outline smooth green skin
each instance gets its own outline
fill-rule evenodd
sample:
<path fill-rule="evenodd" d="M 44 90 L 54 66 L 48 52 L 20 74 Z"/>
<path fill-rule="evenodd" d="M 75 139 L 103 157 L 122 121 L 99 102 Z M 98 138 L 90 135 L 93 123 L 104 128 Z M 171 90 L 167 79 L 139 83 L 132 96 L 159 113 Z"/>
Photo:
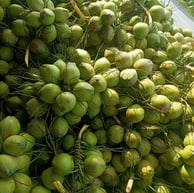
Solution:
<path fill-rule="evenodd" d="M 46 84 L 42 87 L 41 88 L 39 91 L 40 98 L 43 102 L 50 103 L 48 104 L 55 102 L 56 97 L 61 93 L 61 88 L 56 84 L 52 83 L 48 83 Z"/>
<path fill-rule="evenodd" d="M 52 24 L 55 20 L 55 14 L 52 10 L 48 8 L 45 8 L 41 10 L 40 13 L 40 22 L 44 25 L 48 25 Z"/>
<path fill-rule="evenodd" d="M 8 95 L 10 91 L 9 87 L 4 81 L 0 81 L 0 98 L 3 99 L 1 98 L 6 98 Z"/>
<path fill-rule="evenodd" d="M 21 126 L 19 120 L 14 116 L 6 116 L 5 118 L 1 120 L 0 125 L 0 136 L 4 139 L 8 137 L 8 136 L 20 134 L 19 133 L 21 129 Z"/>
<path fill-rule="evenodd" d="M 15 183 L 12 177 L 7 177 L 9 178 L 0 178 L 0 193 L 14 193 L 15 189 Z"/>
<path fill-rule="evenodd" d="M 68 133 L 69 127 L 68 123 L 64 118 L 60 117 L 57 117 L 54 121 L 51 127 L 51 134 L 55 137 L 61 137 L 65 135 L 66 135 L 67 131 Z"/>
<path fill-rule="evenodd" d="M 38 185 L 36 186 L 31 189 L 31 193 L 51 193 L 51 191 L 43 186 L 42 185 Z"/>
<path fill-rule="evenodd" d="M 8 137 L 4 140 L 3 145 L 3 149 L 5 153 L 15 156 L 17 156 L 21 155 L 25 152 L 26 152 L 27 143 L 26 139 L 22 136 L 18 135 L 12 135 Z"/>
<path fill-rule="evenodd" d="M 17 161 L 13 158 L 15 157 L 7 154 L 1 154 L 0 157 L 0 177 L 8 177 L 14 174 L 18 168 Z"/>
<path fill-rule="evenodd" d="M 123 127 L 119 125 L 114 125 L 110 127 L 109 127 L 107 131 L 107 135 L 108 141 L 110 144 L 118 144 L 122 142 L 123 141 L 124 133 L 125 132 Z"/>
<path fill-rule="evenodd" d="M 92 85 L 91 85 L 87 82 L 79 82 L 74 86 L 73 90 L 73 94 L 74 93 L 78 100 L 83 101 L 87 101 L 91 99 L 94 93 L 94 89 Z"/>
<path fill-rule="evenodd" d="M 31 187 L 32 187 L 32 183 L 31 179 L 28 175 L 21 172 L 16 172 L 13 176 L 13 178 L 15 182 L 15 189 L 14 193 L 19 193 L 23 192 L 24 193 L 30 193 Z"/>
<path fill-rule="evenodd" d="M 40 179 L 41 177 L 41 182 L 43 183 L 44 187 L 49 188 L 47 189 L 52 190 L 56 189 L 56 188 L 53 184 L 53 182 L 58 181 L 60 181 L 60 183 L 63 183 L 64 179 L 64 176 L 62 176 L 58 174 L 54 173 L 53 168 L 54 167 L 50 167 L 46 169 L 41 173 Z"/>
<path fill-rule="evenodd" d="M 8 7 L 11 3 L 11 0 L 0 0 L 0 6 L 4 8 Z"/>
<path fill-rule="evenodd" d="M 88 145 L 95 146 L 97 143 L 97 136 L 91 131 L 85 131 L 87 132 L 83 133 L 82 140 L 88 144 Z"/>
<path fill-rule="evenodd" d="M 142 121 L 144 117 L 144 113 L 145 113 L 143 108 L 138 104 L 134 104 L 127 108 L 126 113 L 126 117 L 130 124 L 131 123 L 137 123 Z"/>
<path fill-rule="evenodd" d="M 93 177 L 97 177 L 101 175 L 105 169 L 106 168 L 106 164 L 104 160 L 101 156 L 97 155 L 92 155 L 88 157 L 87 157 L 84 162 L 84 167 L 87 174 L 93 176 Z"/>
<path fill-rule="evenodd" d="M 70 154 L 66 153 L 60 153 L 56 154 L 52 160 L 53 171 L 57 174 L 61 176 L 67 175 L 67 174 L 71 173 L 74 169 L 74 160 L 72 156 Z"/>
<path fill-rule="evenodd" d="M 41 26 L 40 17 L 40 12 L 36 11 L 31 11 L 31 12 L 27 14 L 25 18 L 26 18 L 26 20 L 27 24 L 33 27 L 33 28 L 37 28 Z"/>

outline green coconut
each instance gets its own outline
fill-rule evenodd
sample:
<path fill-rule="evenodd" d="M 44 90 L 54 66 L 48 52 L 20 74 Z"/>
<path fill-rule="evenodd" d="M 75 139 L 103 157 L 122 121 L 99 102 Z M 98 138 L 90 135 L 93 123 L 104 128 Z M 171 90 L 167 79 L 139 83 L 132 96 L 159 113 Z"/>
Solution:
<path fill-rule="evenodd" d="M 57 37 L 57 30 L 54 24 L 49 24 L 51 25 L 47 25 L 43 27 L 42 28 L 40 34 L 40 38 L 46 43 L 48 44 L 54 41 Z"/>
<path fill-rule="evenodd" d="M 133 56 L 131 52 L 121 51 L 120 51 L 116 53 L 115 58 L 115 64 L 117 69 L 122 70 L 127 68 L 131 68 L 133 64 Z"/>
<path fill-rule="evenodd" d="M 66 175 L 70 173 L 74 170 L 74 160 L 73 156 L 67 153 L 59 153 L 55 155 L 52 160 L 52 165 L 53 169 L 52 169 L 54 173 L 55 173 L 62 176 Z"/>
<path fill-rule="evenodd" d="M 154 175 L 154 169 L 151 163 L 147 160 L 142 159 L 138 164 L 137 169 L 137 174 L 140 178 L 145 179 L 150 178 L 151 176 L 151 179 Z"/>
<path fill-rule="evenodd" d="M 64 78 L 64 82 L 67 84 L 73 84 L 78 82 L 80 77 L 80 73 L 79 69 L 76 64 L 77 63 L 71 62 L 67 62 L 66 64 L 66 68 L 64 73 L 64 77 L 62 78 Z"/>
<path fill-rule="evenodd" d="M 69 126 L 67 121 L 62 117 L 56 117 L 52 123 L 50 130 L 51 128 L 51 134 L 55 137 L 60 137 L 58 138 L 65 136 L 67 133 L 69 129 Z"/>
<path fill-rule="evenodd" d="M 29 172 L 29 168 L 31 163 L 31 156 L 27 154 L 23 154 L 23 155 L 18 156 L 17 155 L 16 160 L 18 164 L 17 169 L 18 167 L 17 172 L 27 173 Z"/>
<path fill-rule="evenodd" d="M 14 56 L 14 51 L 13 47 L 9 46 L 4 46 L 3 44 L 1 45 L 0 46 L 0 57 L 1 59 L 9 62 L 9 61 L 13 60 Z"/>
<path fill-rule="evenodd" d="M 32 120 L 28 123 L 27 128 L 27 130 L 29 133 L 31 135 L 37 140 L 45 136 L 47 131 L 46 124 L 45 120 L 41 117 L 41 118 L 30 119 Z"/>
<path fill-rule="evenodd" d="M 179 169 L 180 176 L 183 181 L 189 185 L 190 185 L 194 184 L 194 173 L 193 166 L 190 166 L 186 164 L 183 164 Z"/>
<path fill-rule="evenodd" d="M 163 6 L 159 5 L 154 5 L 150 7 L 149 12 L 152 17 L 153 20 L 159 22 L 161 22 L 165 17 L 165 11 Z"/>
<path fill-rule="evenodd" d="M 162 113 L 167 113 L 169 110 L 171 106 L 171 102 L 169 98 L 167 96 L 160 94 L 156 94 L 152 96 L 151 95 L 150 104 L 151 106 L 158 111 Z"/>
<path fill-rule="evenodd" d="M 120 72 L 117 68 L 110 68 L 110 69 L 103 73 L 103 77 L 105 78 L 107 83 L 107 87 L 113 87 L 117 86 L 119 82 L 119 78 Z"/>
<path fill-rule="evenodd" d="M 35 38 L 31 40 L 30 45 L 30 50 L 32 54 L 36 54 L 35 55 L 40 57 L 41 58 L 48 58 L 49 54 L 50 56 L 50 51 L 47 45 L 43 40 L 36 38 Z"/>
<path fill-rule="evenodd" d="M 17 170 L 18 168 L 17 162 L 14 156 L 9 155 L 7 154 L 3 154 L 3 152 L 0 156 L 0 177 L 3 178 L 9 177 L 13 175 Z"/>
<path fill-rule="evenodd" d="M 167 96 L 170 100 L 175 101 L 180 99 L 180 94 L 181 96 L 180 89 L 175 85 L 169 84 L 165 84 L 157 87 L 157 91 L 155 91 L 159 94 L 161 94 Z"/>
<path fill-rule="evenodd" d="M 155 124 L 159 123 L 161 119 L 161 115 L 160 112 L 156 111 L 152 109 L 148 109 L 150 108 L 146 109 L 145 108 L 145 112 L 143 121 L 146 123 Z"/>
<path fill-rule="evenodd" d="M 31 178 L 27 175 L 23 173 L 19 172 L 16 172 L 13 176 L 13 178 L 15 182 L 15 191 L 13 192 L 18 193 L 22 192 L 26 193 L 30 193 L 31 187 L 32 187 L 32 183 Z"/>
<path fill-rule="evenodd" d="M 136 131 L 132 129 L 130 131 L 129 129 L 126 133 L 125 131 L 124 137 L 124 141 L 127 146 L 131 148 L 136 148 L 140 145 L 141 141 L 141 135 Z"/>
<path fill-rule="evenodd" d="M 71 111 L 74 107 L 76 103 L 76 99 L 75 95 L 71 92 L 67 91 L 63 92 L 61 92 L 56 98 L 55 103 L 53 105 L 53 111 L 57 113 L 58 115 L 58 113 L 64 115 L 66 113 Z"/>
<path fill-rule="evenodd" d="M 7 177 L 9 178 L 1 178 L 0 181 L 0 193 L 5 193 L 3 192 L 10 193 L 14 193 L 15 189 L 15 183 L 12 177 Z"/>
<path fill-rule="evenodd" d="M 156 136 L 154 137 L 150 140 L 152 151 L 154 153 L 159 153 L 157 154 L 162 153 L 166 152 L 167 148 L 167 144 L 166 143 L 162 138 Z"/>
<path fill-rule="evenodd" d="M 72 150 L 73 146 L 74 148 L 75 142 L 75 137 L 74 136 L 70 134 L 66 134 L 63 138 L 62 143 L 62 148 L 66 151 Z"/>
<path fill-rule="evenodd" d="M 93 76 L 89 81 L 90 84 L 94 87 L 94 91 L 97 92 L 102 92 L 106 90 L 107 86 L 107 82 L 103 75 L 99 74 L 97 74 Z"/>
<path fill-rule="evenodd" d="M 194 136 L 194 132 L 192 131 L 190 131 L 186 133 L 184 137 L 183 142 L 184 146 L 190 145 L 194 145 L 194 141 L 193 140 Z"/>
<path fill-rule="evenodd" d="M 133 27 L 133 31 L 132 29 L 133 35 L 134 35 L 136 39 L 140 39 L 141 40 L 143 39 L 148 35 L 149 31 L 149 25 L 147 23 L 143 22 L 140 22 L 136 23 Z"/>
<path fill-rule="evenodd" d="M 55 7 L 53 10 L 53 11 L 55 15 L 55 22 L 60 22 L 58 23 L 63 22 L 67 22 L 68 21 L 69 11 L 68 9 L 60 6 L 59 7 Z"/>
<path fill-rule="evenodd" d="M 45 4 L 43 0 L 34 0 L 36 1 L 31 0 L 27 0 L 27 4 L 30 9 L 34 11 L 40 11 L 44 8 Z"/>
<path fill-rule="evenodd" d="M 14 19 L 16 20 L 12 21 L 11 26 L 13 27 L 11 27 L 13 31 L 16 36 L 24 37 L 28 37 L 29 35 L 29 29 L 25 20 L 21 19 Z"/>
<path fill-rule="evenodd" d="M 173 101 L 172 103 L 171 101 L 171 106 L 169 110 L 166 115 L 169 119 L 176 119 L 180 117 L 183 113 L 183 106 L 181 102 L 177 101 Z"/>
<path fill-rule="evenodd" d="M 100 178 L 107 186 L 112 187 L 113 187 L 119 184 L 119 178 L 117 174 L 115 168 L 110 165 L 108 165 L 103 172 L 100 177 Z"/>
<path fill-rule="evenodd" d="M 87 131 L 83 133 L 82 137 L 82 141 L 83 141 L 89 145 L 90 146 L 95 146 L 97 143 L 97 137 L 94 132 L 93 132 L 89 130 L 87 130 Z"/>
<path fill-rule="evenodd" d="M 87 174 L 94 177 L 98 177 L 98 176 L 102 175 L 102 174 L 104 171 L 106 167 L 106 164 L 104 160 L 101 156 L 97 155 L 90 155 L 92 156 L 88 156 L 84 161 L 84 167 Z"/>
<path fill-rule="evenodd" d="M 0 92 L 0 98 L 2 99 L 7 97 L 10 91 L 9 87 L 4 81 L 0 81 L 0 89 L 1 87 Z"/>
<path fill-rule="evenodd" d="M 51 9 L 47 8 L 43 8 L 40 12 L 40 21 L 42 25 L 48 25 L 53 24 L 53 23 L 55 20 L 55 14 Z"/>
<path fill-rule="evenodd" d="M 104 8 L 104 10 L 103 8 L 100 14 L 100 18 L 102 22 L 103 25 L 112 25 L 115 21 L 116 19 L 115 12 L 109 9 Z"/>
<path fill-rule="evenodd" d="M 47 111 L 47 105 L 45 105 L 45 103 L 41 101 L 36 98 L 32 98 L 28 100 L 25 104 L 25 109 L 31 118 L 32 117 L 40 117 L 46 113 Z"/>
<path fill-rule="evenodd" d="M 70 39 L 71 34 L 71 30 L 69 25 L 68 24 L 63 22 L 64 23 L 55 23 L 55 27 L 57 32 L 57 36 L 56 39 L 60 41 L 64 41 L 68 39 L 69 37 Z"/>
<path fill-rule="evenodd" d="M 127 167 L 126 168 L 122 162 L 122 160 L 121 153 L 113 152 L 115 153 L 112 153 L 111 165 L 113 166 L 116 172 L 120 173 L 124 173 L 126 171 Z"/>
<path fill-rule="evenodd" d="M 157 71 L 153 72 L 153 74 L 151 75 L 151 79 L 154 83 L 156 85 L 164 85 L 166 80 L 165 77 L 162 72 L 158 71 Z"/>
<path fill-rule="evenodd" d="M 70 57 L 72 60 L 73 61 L 78 65 L 82 63 L 82 62 L 85 63 L 91 63 L 91 57 L 88 51 L 80 48 L 74 49 L 76 48 L 70 48 L 72 49 L 72 53 L 69 54 L 71 54 Z"/>
<path fill-rule="evenodd" d="M 13 19 L 11 20 L 18 18 L 18 17 L 20 14 L 25 12 L 25 8 L 21 5 L 19 4 L 14 3 L 10 4 L 7 8 L 6 7 L 7 11 L 8 18 Z"/>
<path fill-rule="evenodd" d="M 21 132 L 18 134 L 25 138 L 26 142 L 27 142 L 26 147 L 26 152 L 27 152 L 31 151 L 33 147 L 35 144 L 35 138 L 33 136 L 26 132 Z"/>
<path fill-rule="evenodd" d="M 91 188 L 90 186 L 86 192 L 87 193 L 107 193 L 106 189 L 104 189 L 104 188 L 97 185 L 92 185 Z"/>
<path fill-rule="evenodd" d="M 126 68 L 128 69 L 124 69 L 120 71 L 119 80 L 119 84 L 123 87 L 129 87 L 135 85 L 135 83 L 136 83 L 138 79 L 138 75 L 136 70 L 132 68 Z"/>
<path fill-rule="evenodd" d="M 94 93 L 94 87 L 90 84 L 88 82 L 82 81 L 74 85 L 73 89 L 73 93 L 77 98 L 78 100 L 83 101 L 87 101 L 91 99 Z"/>
<path fill-rule="evenodd" d="M 22 155 L 26 150 L 27 142 L 25 138 L 23 136 L 19 135 L 12 135 L 8 137 L 4 140 L 3 144 L 3 148 L 4 152 L 10 155 L 17 156 Z"/>
<path fill-rule="evenodd" d="M 18 117 L 12 116 L 7 116 L 3 118 L 0 122 L 0 136 L 4 139 L 8 137 L 8 136 L 15 135 L 19 134 L 19 133 L 21 129 L 21 125 L 18 119 L 16 118 Z"/>
<path fill-rule="evenodd" d="M 141 142 L 137 148 L 138 151 L 141 156 L 144 157 L 148 155 L 149 155 L 149 154 L 151 151 L 151 145 L 148 139 L 144 138 L 141 138 Z"/>
<path fill-rule="evenodd" d="M 1 38 L 1 42 L 6 45 L 13 46 L 16 44 L 19 38 L 15 35 L 12 29 L 7 28 L 3 30 L 2 29 L 0 40 Z"/>
<path fill-rule="evenodd" d="M 48 189 L 41 185 L 37 185 L 33 187 L 32 186 L 31 193 L 50 193 L 52 192 Z"/>
<path fill-rule="evenodd" d="M 61 92 L 61 87 L 60 89 L 59 85 L 52 83 L 48 83 L 44 85 L 40 88 L 40 89 L 38 93 L 41 100 L 46 103 L 54 103 L 56 98 Z"/>
<path fill-rule="evenodd" d="M 134 62 L 133 67 L 137 72 L 137 73 L 139 77 L 146 76 L 151 74 L 153 69 L 153 64 L 152 60 L 151 60 L 147 58 L 142 58 L 138 59 L 138 60 Z"/>
<path fill-rule="evenodd" d="M 107 58 L 103 57 L 100 58 L 95 61 L 93 66 L 94 66 L 95 73 L 98 74 L 98 73 L 102 73 L 110 69 L 111 64 Z"/>
<path fill-rule="evenodd" d="M 84 32 L 83 28 L 79 25 L 77 24 L 75 24 L 70 27 L 71 31 L 71 35 L 70 38 L 71 40 L 77 42 L 75 41 L 79 41 L 82 37 L 84 33 Z"/>
<path fill-rule="evenodd" d="M 121 160 L 122 158 L 122 162 L 124 165 L 124 167 L 133 167 L 137 165 L 141 159 L 139 154 L 137 150 L 134 148 L 130 148 L 132 149 L 127 149 L 123 151 L 121 155 L 122 156 Z"/>
<path fill-rule="evenodd" d="M 141 80 L 140 80 L 137 85 L 138 89 L 140 93 L 143 97 L 149 97 L 155 93 L 156 86 L 155 85 L 153 81 L 149 78 L 145 78 Z"/>
<path fill-rule="evenodd" d="M 64 117 L 70 126 L 77 124 L 81 121 L 82 117 L 73 113 L 72 111 L 69 112 L 64 115 Z"/>
<path fill-rule="evenodd" d="M 115 35 L 115 31 L 112 25 L 104 25 L 101 30 L 100 33 L 100 37 L 103 42 L 107 42 L 107 43 L 112 41 Z"/>
<path fill-rule="evenodd" d="M 180 42 L 176 41 L 175 42 L 169 43 L 166 49 L 167 55 L 168 57 L 172 59 L 180 57 L 182 53 L 182 44 Z"/>
<path fill-rule="evenodd" d="M 60 181 L 58 182 L 63 183 L 64 179 L 64 176 L 58 174 L 53 171 L 53 167 L 48 167 L 47 169 L 43 170 L 40 176 L 41 182 L 43 183 L 44 187 L 49 188 L 47 189 L 52 190 L 56 189 L 56 188 L 53 183 L 57 181 Z"/>
<path fill-rule="evenodd" d="M 89 30 L 96 32 L 101 30 L 100 29 L 102 28 L 102 22 L 100 16 L 91 16 L 91 18 L 89 20 L 88 26 Z"/>
<path fill-rule="evenodd" d="M 103 105 L 102 108 L 101 107 L 103 113 L 105 117 L 109 117 L 114 116 L 118 114 L 118 110 L 116 106 L 117 105 Z"/>
<path fill-rule="evenodd" d="M 58 67 L 52 64 L 43 64 L 42 66 L 41 64 L 40 71 L 40 75 L 44 82 L 49 83 L 49 82 L 52 83 L 57 83 L 57 82 L 59 79 L 60 75 L 60 71 Z"/>
<path fill-rule="evenodd" d="M 88 107 L 88 103 L 85 101 L 76 101 L 76 103 L 73 109 L 72 110 L 73 115 L 74 114 L 82 117 L 83 116 L 87 113 Z"/>
<path fill-rule="evenodd" d="M 141 122 L 144 118 L 145 111 L 144 111 L 143 107 L 138 104 L 134 104 L 130 106 L 129 106 L 126 111 L 126 117 L 128 121 L 128 123 L 136 123 Z"/>
<path fill-rule="evenodd" d="M 123 127 L 119 125 L 112 125 L 114 126 L 110 126 L 107 130 L 107 137 L 108 143 L 114 145 L 118 144 L 122 142 L 124 137 L 124 132 L 125 132 Z"/>
<path fill-rule="evenodd" d="M 84 80 L 88 80 L 94 76 L 95 75 L 95 71 L 93 66 L 92 65 L 92 64 L 84 62 L 83 62 L 79 64 L 78 63 L 78 67 L 80 72 L 80 78 Z"/>
<path fill-rule="evenodd" d="M 88 108 L 90 109 L 94 109 L 98 107 L 101 107 L 102 102 L 101 95 L 100 93 L 96 92 L 94 92 L 93 96 L 91 98 L 88 102 Z"/>
<path fill-rule="evenodd" d="M 107 88 L 101 95 L 103 104 L 108 105 L 117 105 L 119 102 L 119 95 L 117 91 L 115 89 L 111 88 Z"/>
<path fill-rule="evenodd" d="M 40 12 L 36 11 L 32 11 L 28 13 L 25 18 L 26 19 L 26 23 L 30 26 L 34 28 L 39 28 L 41 26 L 40 17 Z"/>

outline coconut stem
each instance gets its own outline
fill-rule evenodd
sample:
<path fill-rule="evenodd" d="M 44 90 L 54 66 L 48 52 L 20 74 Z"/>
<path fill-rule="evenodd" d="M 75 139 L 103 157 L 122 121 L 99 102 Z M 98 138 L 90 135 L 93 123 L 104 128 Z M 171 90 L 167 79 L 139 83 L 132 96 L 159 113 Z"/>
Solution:
<path fill-rule="evenodd" d="M 114 117 L 114 119 L 118 125 L 122 125 L 121 121 L 119 119 L 116 115 L 112 116 Z"/>
<path fill-rule="evenodd" d="M 137 1 L 139 0 L 133 0 L 141 7 L 148 17 L 148 21 L 149 25 L 152 25 L 152 19 L 151 15 L 147 9 L 139 2 Z"/>
<path fill-rule="evenodd" d="M 29 67 L 29 58 L 30 50 L 30 46 L 28 45 L 25 52 L 25 58 L 24 58 L 26 66 Z"/>
<path fill-rule="evenodd" d="M 132 177 L 128 180 L 127 184 L 125 192 L 126 190 L 126 193 L 130 193 L 132 189 L 134 181 L 134 178 Z"/>
<path fill-rule="evenodd" d="M 89 126 L 90 125 L 83 125 L 83 126 L 79 132 L 78 136 L 78 140 L 81 140 L 81 138 L 84 132 Z"/>
<path fill-rule="evenodd" d="M 54 181 L 53 183 L 54 187 L 59 191 L 57 192 L 64 193 L 68 193 L 66 189 L 64 187 L 60 181 Z"/>
<path fill-rule="evenodd" d="M 74 0 L 70 0 L 70 2 L 73 8 L 80 17 L 82 20 L 87 21 L 88 19 L 82 12 L 79 8 L 77 4 Z"/>

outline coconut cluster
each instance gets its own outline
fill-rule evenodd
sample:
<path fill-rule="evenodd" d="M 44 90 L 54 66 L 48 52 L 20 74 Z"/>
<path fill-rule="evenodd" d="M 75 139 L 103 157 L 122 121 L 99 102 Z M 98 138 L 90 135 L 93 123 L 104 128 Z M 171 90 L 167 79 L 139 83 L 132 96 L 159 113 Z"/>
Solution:
<path fill-rule="evenodd" d="M 143 192 L 182 192 L 189 193 L 194 190 L 194 126 L 194 89 L 193 85 L 194 37 L 190 29 L 184 29 L 173 25 L 172 10 L 157 0 L 113 0 L 109 1 L 101 0 L 97 1 L 67 0 L 5 0 L 0 2 L 0 104 L 0 193 L 40 193 L 67 192 L 76 193 Z"/>

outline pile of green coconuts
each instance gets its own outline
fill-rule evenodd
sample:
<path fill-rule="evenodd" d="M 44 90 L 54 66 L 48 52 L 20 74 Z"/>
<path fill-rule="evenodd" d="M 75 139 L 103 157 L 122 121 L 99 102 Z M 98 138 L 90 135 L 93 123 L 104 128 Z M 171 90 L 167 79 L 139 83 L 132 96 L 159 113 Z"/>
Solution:
<path fill-rule="evenodd" d="M 190 193 L 194 192 L 194 36 L 191 30 L 173 25 L 172 10 L 164 5 L 158 0 L 18 0 L 0 0 L 0 193 Z"/>

